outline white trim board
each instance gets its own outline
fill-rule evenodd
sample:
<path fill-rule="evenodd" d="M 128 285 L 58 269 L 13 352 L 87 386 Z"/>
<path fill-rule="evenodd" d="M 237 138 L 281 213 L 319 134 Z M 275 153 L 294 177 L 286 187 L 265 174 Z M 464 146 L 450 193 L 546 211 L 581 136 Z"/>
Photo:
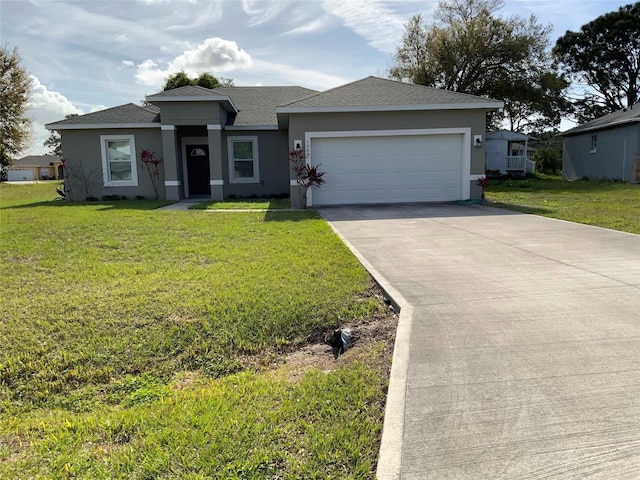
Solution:
<path fill-rule="evenodd" d="M 455 134 L 462 135 L 462 169 L 460 178 L 462 199 L 466 199 L 470 198 L 470 184 L 468 180 L 471 176 L 470 172 L 471 168 L 471 127 L 455 127 L 451 128 L 417 129 L 381 130 L 338 131 L 305 132 L 305 155 L 307 164 L 312 165 L 311 139 L 316 138 L 346 138 L 353 137 L 412 136 L 441 135 L 448 135 Z M 309 189 L 307 199 L 307 206 L 313 206 L 313 189 Z"/>

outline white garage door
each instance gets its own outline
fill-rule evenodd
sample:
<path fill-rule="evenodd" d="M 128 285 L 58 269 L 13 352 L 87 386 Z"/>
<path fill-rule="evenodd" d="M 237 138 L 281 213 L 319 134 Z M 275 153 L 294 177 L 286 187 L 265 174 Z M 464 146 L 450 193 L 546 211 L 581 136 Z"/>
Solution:
<path fill-rule="evenodd" d="M 8 181 L 34 181 L 34 174 L 33 169 L 29 168 L 22 169 L 15 168 L 8 170 L 7 177 Z"/>
<path fill-rule="evenodd" d="M 312 205 L 446 201 L 462 199 L 463 134 L 436 134 L 428 135 L 322 138 L 311 138 L 311 161 L 313 165 L 321 164 L 319 171 L 323 172 L 326 183 L 312 192 Z"/>

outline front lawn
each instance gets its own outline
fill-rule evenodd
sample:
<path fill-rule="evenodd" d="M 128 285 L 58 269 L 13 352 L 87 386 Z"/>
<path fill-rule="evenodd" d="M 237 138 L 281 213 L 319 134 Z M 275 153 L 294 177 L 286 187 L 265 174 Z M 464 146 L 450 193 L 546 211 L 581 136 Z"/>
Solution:
<path fill-rule="evenodd" d="M 620 182 L 587 180 L 565 181 L 558 177 L 540 175 L 533 178 L 505 180 L 490 180 L 487 188 L 486 197 L 497 207 L 505 208 L 581 223 L 640 234 L 640 185 Z"/>
<path fill-rule="evenodd" d="M 383 341 L 372 341 L 321 368 L 297 369 L 282 358 L 337 325 L 385 315 L 382 301 L 373 294 L 369 276 L 321 218 L 312 211 L 226 213 L 152 210 L 163 203 L 144 200 L 74 204 L 56 200 L 51 184 L 15 185 L 0 184 L 0 262 L 2 266 L 0 316 L 0 478 L 240 478 L 373 478 L 381 427 L 390 346 Z"/>

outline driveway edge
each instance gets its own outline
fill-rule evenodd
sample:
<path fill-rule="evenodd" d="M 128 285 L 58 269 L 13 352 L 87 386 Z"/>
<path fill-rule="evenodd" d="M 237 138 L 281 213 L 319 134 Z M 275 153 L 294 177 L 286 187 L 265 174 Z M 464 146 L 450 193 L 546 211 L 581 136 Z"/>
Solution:
<path fill-rule="evenodd" d="M 413 317 L 413 307 L 406 300 L 360 253 L 337 229 L 334 225 L 319 212 L 337 235 L 356 257 L 387 295 L 392 302 L 399 308 L 399 319 L 397 327 L 385 411 L 381 443 L 376 475 L 378 480 L 400 480 L 402 462 L 406 389 L 409 360 L 409 351 Z"/>

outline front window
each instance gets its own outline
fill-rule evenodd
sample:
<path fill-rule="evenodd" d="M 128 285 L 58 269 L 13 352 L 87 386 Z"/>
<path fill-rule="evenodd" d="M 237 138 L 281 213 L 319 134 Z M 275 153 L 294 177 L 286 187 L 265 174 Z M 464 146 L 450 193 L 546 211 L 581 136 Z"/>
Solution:
<path fill-rule="evenodd" d="M 100 136 L 101 143 L 104 186 L 138 186 L 136 163 L 136 154 L 134 138 L 132 135 L 112 136 L 108 135 Z"/>
<path fill-rule="evenodd" d="M 230 183 L 259 183 L 258 141 L 257 137 L 229 137 L 227 141 L 229 162 L 229 171 Z"/>

